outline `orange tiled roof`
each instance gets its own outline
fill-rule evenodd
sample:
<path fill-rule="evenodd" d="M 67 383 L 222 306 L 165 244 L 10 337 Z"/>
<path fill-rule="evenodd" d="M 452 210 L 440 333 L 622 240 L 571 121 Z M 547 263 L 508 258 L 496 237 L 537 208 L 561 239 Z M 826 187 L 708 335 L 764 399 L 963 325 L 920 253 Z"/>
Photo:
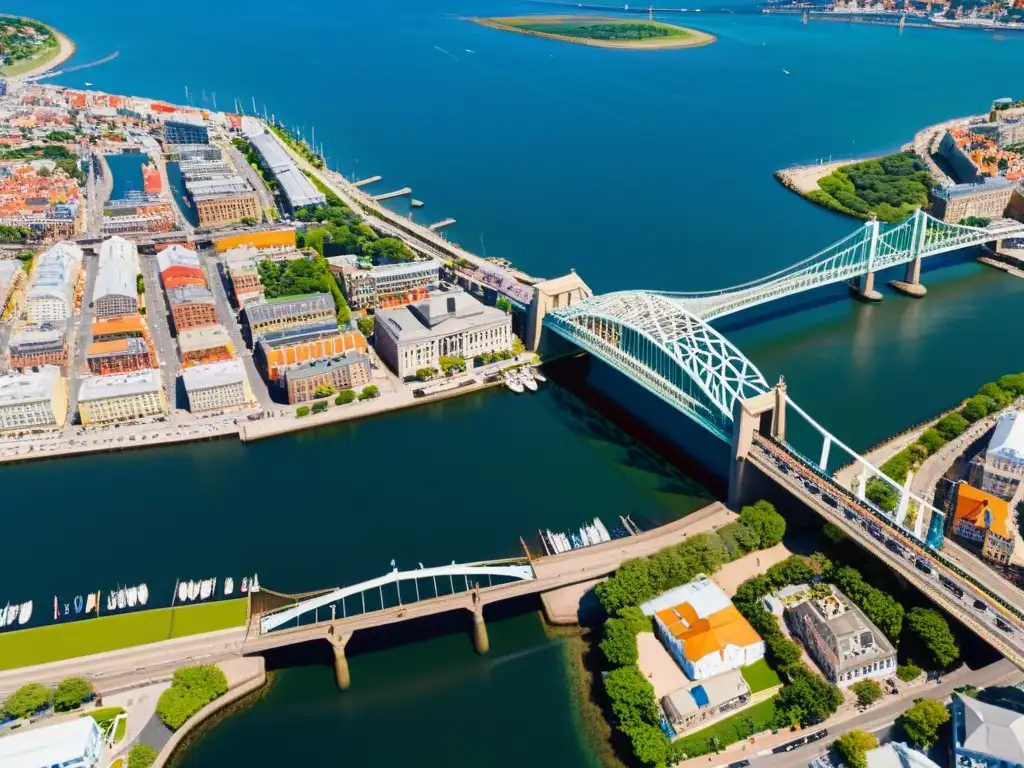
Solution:
<path fill-rule="evenodd" d="M 366 339 L 360 333 L 353 331 L 335 335 L 327 338 L 267 350 L 268 358 L 268 367 L 274 379 L 277 368 L 298 364 L 327 357 L 334 357 L 356 349 L 361 352 L 367 351 Z"/>
<path fill-rule="evenodd" d="M 126 352 L 128 347 L 128 338 L 105 341 L 94 342 L 88 347 L 88 356 L 97 356 L 117 353 Z"/>
<path fill-rule="evenodd" d="M 672 635 L 683 642 L 684 653 L 690 661 L 697 662 L 713 652 L 722 653 L 727 645 L 742 647 L 750 646 L 761 641 L 760 636 L 734 606 L 730 605 L 702 619 L 698 617 L 690 603 L 682 603 L 674 607 L 657 612 L 658 617 Z"/>
<path fill-rule="evenodd" d="M 1009 510 L 1007 502 L 991 494 L 982 491 L 966 483 L 961 483 L 958 490 L 956 506 L 954 517 L 954 527 L 965 521 L 980 529 L 988 528 L 995 534 L 1005 539 L 1014 539 L 1008 528 Z M 986 509 L 988 513 L 989 525 L 986 525 Z"/>
<path fill-rule="evenodd" d="M 92 333 L 94 337 L 113 334 L 132 332 L 146 334 L 146 328 L 141 316 L 137 314 L 133 314 L 99 320 L 95 320 L 92 325 Z"/>

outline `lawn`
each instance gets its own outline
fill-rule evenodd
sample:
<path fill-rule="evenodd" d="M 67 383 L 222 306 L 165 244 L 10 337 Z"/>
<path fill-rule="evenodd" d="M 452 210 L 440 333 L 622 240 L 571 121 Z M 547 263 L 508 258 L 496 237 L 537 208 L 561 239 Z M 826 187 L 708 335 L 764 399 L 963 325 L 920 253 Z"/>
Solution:
<path fill-rule="evenodd" d="M 207 632 L 242 626 L 246 623 L 247 599 L 238 599 L 172 608 L 157 609 L 120 615 L 115 615 L 0 634 L 0 671 L 98 653 Z"/>
<path fill-rule="evenodd" d="M 126 731 L 127 722 L 127 718 L 123 718 L 118 721 L 114 736 L 114 743 L 118 743 L 124 738 Z"/>
<path fill-rule="evenodd" d="M 772 687 L 783 684 L 781 680 L 774 670 L 771 669 L 764 658 L 741 669 L 741 674 L 754 694 Z"/>
<path fill-rule="evenodd" d="M 0 68 L 0 75 L 7 77 L 13 77 L 29 71 L 52 61 L 58 57 L 61 52 L 60 46 L 58 46 L 41 49 L 39 53 L 26 59 L 20 60 L 5 68 Z"/>
<path fill-rule="evenodd" d="M 718 738 L 717 748 L 721 749 L 728 745 L 770 728 L 775 718 L 776 711 L 775 704 L 776 698 L 774 697 L 737 713 L 709 727 L 682 737 L 677 745 L 677 749 L 683 749 L 688 755 L 695 756 L 715 751 L 715 746 L 710 743 L 712 738 Z"/>

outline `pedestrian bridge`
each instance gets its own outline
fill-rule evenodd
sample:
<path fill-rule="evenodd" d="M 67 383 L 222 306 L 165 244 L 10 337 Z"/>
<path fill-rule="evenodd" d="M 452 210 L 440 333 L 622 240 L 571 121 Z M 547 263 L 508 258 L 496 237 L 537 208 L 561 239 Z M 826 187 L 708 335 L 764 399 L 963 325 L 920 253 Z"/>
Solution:
<path fill-rule="evenodd" d="M 734 460 L 730 468 L 730 496 L 738 495 L 756 434 L 768 420 L 768 436 L 789 461 L 820 478 L 832 478 L 828 467 L 840 451 L 860 469 L 853 491 L 853 504 L 893 531 L 889 537 L 868 536 L 858 527 L 858 538 L 884 558 L 891 553 L 886 547 L 911 545 L 928 556 L 929 568 L 965 594 L 976 593 L 1004 613 L 1007 630 L 970 625 L 1004 653 L 1009 635 L 1016 632 L 1013 660 L 1024 668 L 1024 603 L 1016 605 L 1014 588 L 992 571 L 970 572 L 941 559 L 945 514 L 890 478 L 824 428 L 790 398 L 783 381 L 771 388 L 762 373 L 739 349 L 708 324 L 711 320 L 825 285 L 869 277 L 856 286 L 860 293 L 870 292 L 875 271 L 908 264 L 908 283 L 919 279 L 921 259 L 1006 237 L 1024 236 L 1024 224 L 1003 221 L 985 229 L 944 223 L 919 210 L 905 221 L 891 226 L 872 220 L 847 237 L 799 263 L 761 279 L 727 289 L 700 293 L 627 291 L 595 296 L 551 310 L 543 319 L 544 326 L 618 370 L 732 446 Z M 800 419 L 821 442 L 809 457 L 787 442 L 787 418 Z M 871 499 L 880 484 L 890 487 L 898 501 L 891 509 L 878 507 Z M 801 492 L 808 501 L 822 490 L 812 483 Z"/>

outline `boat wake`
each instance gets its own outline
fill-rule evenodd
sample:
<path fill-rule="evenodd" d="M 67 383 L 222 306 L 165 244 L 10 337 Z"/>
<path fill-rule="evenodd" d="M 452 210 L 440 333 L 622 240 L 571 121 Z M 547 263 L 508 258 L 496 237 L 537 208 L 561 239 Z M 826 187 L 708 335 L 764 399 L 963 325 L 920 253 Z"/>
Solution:
<path fill-rule="evenodd" d="M 444 49 L 440 47 L 435 45 L 434 49 L 448 56 L 456 61 L 459 61 L 458 57 Z"/>

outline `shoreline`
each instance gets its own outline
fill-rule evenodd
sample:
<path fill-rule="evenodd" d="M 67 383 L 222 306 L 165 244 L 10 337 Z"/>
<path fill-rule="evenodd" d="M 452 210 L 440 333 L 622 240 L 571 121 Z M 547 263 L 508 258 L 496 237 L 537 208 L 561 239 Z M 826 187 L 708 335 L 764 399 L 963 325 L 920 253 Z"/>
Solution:
<path fill-rule="evenodd" d="M 14 75 L 8 76 L 0 74 L 0 76 L 12 81 L 23 80 L 41 75 L 60 66 L 73 57 L 77 51 L 77 47 L 71 38 L 49 23 L 26 16 L 20 16 L 12 14 L 0 14 L 0 16 L 8 18 L 20 18 L 36 22 L 45 26 L 53 33 L 58 42 L 58 53 L 54 58 L 28 71 Z"/>
<path fill-rule="evenodd" d="M 528 21 L 557 24 L 570 20 L 601 21 L 625 24 L 641 24 L 647 22 L 639 20 L 625 20 L 613 17 L 561 15 L 542 15 L 536 16 L 498 17 L 491 18 L 481 17 L 466 17 L 466 20 L 491 29 L 515 33 L 593 47 L 622 50 L 670 50 L 701 47 L 717 42 L 716 36 L 692 28 L 661 22 L 655 23 L 681 30 L 686 34 L 676 37 L 650 38 L 646 41 L 628 41 L 594 40 L 585 38 L 533 30 L 515 26 L 514 21 Z"/>

